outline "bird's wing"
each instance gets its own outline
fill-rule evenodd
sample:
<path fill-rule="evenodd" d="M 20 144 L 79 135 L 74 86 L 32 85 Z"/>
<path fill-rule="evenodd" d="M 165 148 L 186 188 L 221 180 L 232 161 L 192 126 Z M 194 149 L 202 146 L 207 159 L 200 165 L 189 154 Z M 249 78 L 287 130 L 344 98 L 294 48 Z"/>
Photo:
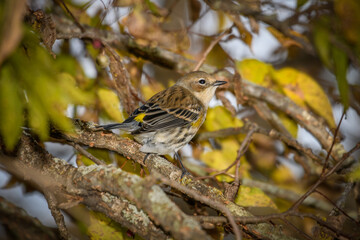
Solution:
<path fill-rule="evenodd" d="M 142 106 L 134 111 L 131 115 L 125 122 L 137 122 L 138 128 L 131 133 L 136 134 L 155 131 L 159 129 L 167 129 L 180 126 L 184 126 L 192 124 L 196 124 L 199 119 L 203 117 L 203 104 L 187 90 L 179 86 L 174 86 L 155 95 L 151 98 Z"/>

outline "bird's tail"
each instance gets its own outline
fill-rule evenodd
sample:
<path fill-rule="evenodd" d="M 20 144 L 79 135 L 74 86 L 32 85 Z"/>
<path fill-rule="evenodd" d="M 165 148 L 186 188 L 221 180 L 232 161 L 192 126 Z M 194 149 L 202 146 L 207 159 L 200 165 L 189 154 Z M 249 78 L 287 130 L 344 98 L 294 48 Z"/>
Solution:
<path fill-rule="evenodd" d="M 106 130 L 117 129 L 123 129 L 125 126 L 124 127 L 122 123 L 111 123 L 113 124 L 99 125 L 96 127 L 101 128 L 102 128 Z"/>
<path fill-rule="evenodd" d="M 127 132 L 131 132 L 135 131 L 139 128 L 139 124 L 136 122 L 134 121 L 126 122 L 127 121 L 120 123 L 115 123 L 103 125 L 99 125 L 98 128 L 101 128 L 106 130 L 119 129 Z"/>

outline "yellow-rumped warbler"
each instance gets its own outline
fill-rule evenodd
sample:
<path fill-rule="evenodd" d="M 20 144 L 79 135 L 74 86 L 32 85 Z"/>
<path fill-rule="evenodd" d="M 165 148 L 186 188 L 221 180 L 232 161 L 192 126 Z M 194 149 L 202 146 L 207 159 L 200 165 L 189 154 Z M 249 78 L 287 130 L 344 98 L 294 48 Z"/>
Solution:
<path fill-rule="evenodd" d="M 134 111 L 124 122 L 111 124 L 100 126 L 107 130 L 114 129 L 120 129 L 131 133 L 137 141 L 143 145 L 139 150 L 147 154 L 144 161 L 149 154 L 153 153 L 161 155 L 165 155 L 174 152 L 180 163 L 182 168 L 183 174 L 187 172 L 182 163 L 177 151 L 189 142 L 194 136 L 205 120 L 208 104 L 213 97 L 217 87 L 228 82 L 225 81 L 218 81 L 212 76 L 204 72 L 196 71 L 185 75 L 179 79 L 175 85 L 156 94 L 152 97 L 143 105 Z"/>

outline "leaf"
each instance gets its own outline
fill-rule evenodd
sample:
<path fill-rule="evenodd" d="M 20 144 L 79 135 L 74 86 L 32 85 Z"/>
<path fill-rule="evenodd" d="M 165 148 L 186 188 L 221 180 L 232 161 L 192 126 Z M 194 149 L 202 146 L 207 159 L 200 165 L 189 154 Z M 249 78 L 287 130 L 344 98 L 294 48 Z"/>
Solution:
<path fill-rule="evenodd" d="M 4 140 L 5 145 L 8 150 L 13 150 L 17 142 L 19 141 L 22 130 L 21 128 L 24 122 L 23 115 L 23 103 L 20 95 L 18 83 L 16 78 L 15 78 L 11 68 L 9 65 L 4 65 L 0 73 L 0 132 Z"/>
<path fill-rule="evenodd" d="M 218 106 L 213 108 L 208 109 L 206 120 L 204 123 L 204 127 L 209 131 L 214 131 L 226 128 L 233 127 L 242 127 L 243 123 L 240 119 L 232 117 L 231 113 L 223 107 L 222 106 Z"/>
<path fill-rule="evenodd" d="M 49 127 L 49 120 L 48 115 L 42 104 L 39 100 L 39 98 L 31 96 L 30 92 L 29 94 L 28 92 L 28 96 L 29 102 L 27 106 L 28 106 L 28 110 L 29 118 L 28 116 L 29 121 L 29 125 L 33 130 L 39 136 L 41 140 L 43 140 L 47 139 L 48 135 Z"/>
<path fill-rule="evenodd" d="M 265 87 L 271 88 L 284 94 L 287 96 L 298 105 L 304 107 L 309 106 L 314 112 L 323 117 L 332 129 L 335 125 L 333 117 L 331 105 L 326 95 L 322 89 L 313 78 L 293 68 L 284 68 L 280 70 L 274 70 L 271 65 L 252 59 L 247 59 L 240 62 L 236 62 L 237 69 L 244 79 Z M 296 131 L 292 123 L 287 120 L 286 121 L 288 129 L 294 135 Z"/>
<path fill-rule="evenodd" d="M 319 54 L 320 58 L 327 68 L 331 69 L 330 44 L 329 34 L 330 34 L 326 24 L 325 19 L 322 20 L 323 24 L 319 23 L 315 26 L 314 35 L 314 43 Z"/>
<path fill-rule="evenodd" d="M 309 0 L 297 0 L 297 8 L 299 8 L 306 4 Z"/>
<path fill-rule="evenodd" d="M 353 168 L 352 172 L 349 173 L 347 177 L 348 177 L 349 181 L 354 182 L 356 182 L 360 180 L 360 165 L 358 165 L 354 168 Z"/>
<path fill-rule="evenodd" d="M 286 36 L 278 30 L 273 27 L 269 26 L 271 27 L 267 27 L 267 29 L 279 42 L 284 48 L 288 48 L 291 46 L 296 46 L 302 48 L 302 45 L 298 42 L 295 40 L 291 38 Z M 291 35 L 295 35 L 294 33 Z M 298 35 L 297 33 L 296 35 Z"/>
<path fill-rule="evenodd" d="M 303 107 L 306 105 L 310 107 L 315 113 L 323 117 L 331 128 L 335 127 L 331 104 L 327 96 L 323 90 L 313 78 L 308 75 L 297 70 L 292 68 L 284 68 L 274 72 L 273 76 L 275 81 L 281 86 L 285 94 L 291 99 L 298 105 Z"/>
<path fill-rule="evenodd" d="M 228 57 L 227 53 L 224 51 L 220 44 L 216 44 L 207 56 L 205 62 L 207 64 L 215 66 L 218 68 L 224 68 L 226 64 Z M 209 39 L 209 40 L 214 38 L 205 38 L 204 44 L 206 44 L 204 51 L 207 47 L 209 43 L 210 44 L 211 41 L 206 41 Z"/>
<path fill-rule="evenodd" d="M 292 119 L 288 117 L 285 113 L 281 112 L 279 112 L 278 115 L 281 121 L 284 126 L 293 137 L 295 138 L 297 137 L 298 127 L 297 123 Z"/>
<path fill-rule="evenodd" d="M 59 80 L 59 86 L 63 91 L 64 96 L 68 96 L 70 98 L 69 101 L 75 104 L 85 105 L 89 104 L 93 104 L 94 100 L 94 96 L 89 92 L 86 92 L 82 90 L 78 87 L 76 85 L 76 81 L 74 77 L 68 73 L 62 73 L 57 76 Z"/>
<path fill-rule="evenodd" d="M 277 210 L 278 209 L 276 205 L 272 200 L 272 199 L 265 194 L 261 189 L 254 187 L 250 187 L 242 185 L 241 185 L 239 189 L 238 194 L 235 200 L 235 203 L 241 206 L 246 207 L 269 207 Z"/>
<path fill-rule="evenodd" d="M 349 106 L 349 91 L 347 79 L 346 77 L 348 64 L 347 57 L 345 53 L 336 47 L 333 47 L 332 50 L 334 64 L 334 68 L 337 82 L 340 95 L 342 104 L 344 105 L 344 110 L 346 110 Z"/>
<path fill-rule="evenodd" d="M 111 159 L 108 151 L 103 149 L 91 148 L 89 148 L 85 150 L 95 157 L 107 164 L 111 164 L 113 162 L 112 159 Z M 78 153 L 76 161 L 78 166 L 87 166 L 95 164 L 94 162 L 85 156 L 80 153 Z"/>
<path fill-rule="evenodd" d="M 239 146 L 238 142 L 234 139 L 232 139 L 228 138 L 223 140 L 221 145 L 222 149 L 220 150 L 213 150 L 206 152 L 205 152 L 201 155 L 201 159 L 210 167 L 214 169 L 220 170 L 224 169 L 230 165 L 236 158 L 237 152 Z M 232 172 L 231 170 L 228 172 Z"/>
<path fill-rule="evenodd" d="M 236 67 L 238 71 L 241 75 L 243 79 L 250 81 L 254 83 L 265 87 L 269 87 L 272 86 L 271 76 L 273 71 L 274 71 L 273 67 L 270 65 L 254 59 L 244 59 L 246 60 L 236 62 Z"/>
<path fill-rule="evenodd" d="M 234 23 L 240 34 L 240 38 L 244 43 L 248 45 L 251 50 L 252 39 L 252 35 L 247 29 L 241 20 L 239 16 L 230 15 L 230 17 Z"/>
<path fill-rule="evenodd" d="M 192 22 L 196 22 L 200 16 L 201 10 L 201 3 L 197 0 L 188 0 L 188 4 L 190 5 L 189 10 L 189 15 L 190 19 Z M 220 13 L 218 12 L 217 12 L 218 14 Z"/>
<path fill-rule="evenodd" d="M 217 28 L 219 32 L 224 31 L 227 26 L 228 21 L 227 14 L 221 11 L 217 11 L 216 13 L 217 13 L 218 24 Z"/>
<path fill-rule="evenodd" d="M 290 169 L 287 167 L 283 165 L 279 165 L 281 166 L 277 166 L 277 168 L 272 172 L 272 176 L 271 178 L 277 183 L 288 184 L 294 182 L 294 178 L 292 173 Z"/>
<path fill-rule="evenodd" d="M 164 86 L 158 82 L 154 82 L 149 85 L 143 85 L 141 88 L 142 95 L 143 95 L 145 99 L 150 99 L 152 96 L 161 91 L 164 90 Z"/>
<path fill-rule="evenodd" d="M 120 102 L 118 96 L 112 91 L 107 89 L 101 88 L 97 91 L 97 92 L 100 102 L 101 105 L 107 114 L 114 120 L 118 122 L 120 122 L 124 121 L 124 117 L 121 111 L 120 110 Z"/>
<path fill-rule="evenodd" d="M 211 168 L 218 170 L 222 170 L 228 167 L 232 163 L 236 160 L 237 152 L 240 146 L 237 140 L 233 138 L 226 138 L 221 141 L 221 150 L 212 150 L 202 153 L 200 158 L 201 158 L 203 162 L 207 164 Z M 249 175 L 248 170 L 250 169 L 250 165 L 246 161 L 245 157 L 243 156 L 240 161 L 241 162 L 239 170 L 240 175 L 248 177 Z M 221 175 L 216 177 L 220 181 L 227 181 L 229 182 L 234 180 L 232 178 L 224 175 Z M 228 171 L 228 173 L 235 173 L 235 166 Z"/>
<path fill-rule="evenodd" d="M 360 23 L 360 4 L 358 0 L 336 0 L 338 1 L 334 1 L 334 9 L 336 14 L 338 18 L 336 20 L 341 22 L 341 37 L 343 37 L 350 42 L 359 46 L 360 31 L 359 27 Z"/>
<path fill-rule="evenodd" d="M 149 0 L 145 0 L 145 3 L 149 9 L 154 15 L 159 17 L 160 16 L 165 16 L 169 13 L 168 12 L 166 9 L 162 9 L 160 8 L 154 3 Z"/>
<path fill-rule="evenodd" d="M 51 75 L 42 74 L 37 77 L 37 82 L 35 87 L 31 89 L 35 96 L 39 97 L 39 100 L 42 101 L 44 108 L 52 122 L 59 128 L 64 131 L 71 131 L 73 128 L 72 124 L 69 118 L 66 117 L 65 114 L 67 107 L 70 102 L 63 93 L 61 89 L 56 82 L 54 82 L 49 78 L 53 76 Z"/>
<path fill-rule="evenodd" d="M 124 235 L 125 229 L 123 228 L 117 223 L 113 221 L 101 213 L 97 213 L 92 211 L 87 210 L 85 207 L 78 205 L 78 206 L 67 209 L 70 215 L 77 221 L 80 226 L 80 229 L 89 235 L 90 239 L 94 240 L 107 239 L 116 239 L 120 240 L 124 239 Z"/>
<path fill-rule="evenodd" d="M 144 46 L 149 44 L 162 47 L 174 51 L 183 51 L 187 50 L 190 46 L 190 40 L 185 28 L 172 29 L 166 28 L 165 29 L 164 18 L 157 17 L 152 14 L 144 9 L 141 4 L 136 4 L 132 12 L 122 19 L 122 23 L 127 27 L 127 31 L 131 34 L 138 43 Z"/>

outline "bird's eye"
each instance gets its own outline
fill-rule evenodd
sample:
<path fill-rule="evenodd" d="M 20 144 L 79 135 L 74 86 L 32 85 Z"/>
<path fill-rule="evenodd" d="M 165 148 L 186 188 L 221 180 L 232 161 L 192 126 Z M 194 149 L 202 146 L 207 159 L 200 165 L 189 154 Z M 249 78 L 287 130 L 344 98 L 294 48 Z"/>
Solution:
<path fill-rule="evenodd" d="M 200 79 L 198 82 L 203 85 L 204 84 L 206 83 L 205 79 Z"/>

